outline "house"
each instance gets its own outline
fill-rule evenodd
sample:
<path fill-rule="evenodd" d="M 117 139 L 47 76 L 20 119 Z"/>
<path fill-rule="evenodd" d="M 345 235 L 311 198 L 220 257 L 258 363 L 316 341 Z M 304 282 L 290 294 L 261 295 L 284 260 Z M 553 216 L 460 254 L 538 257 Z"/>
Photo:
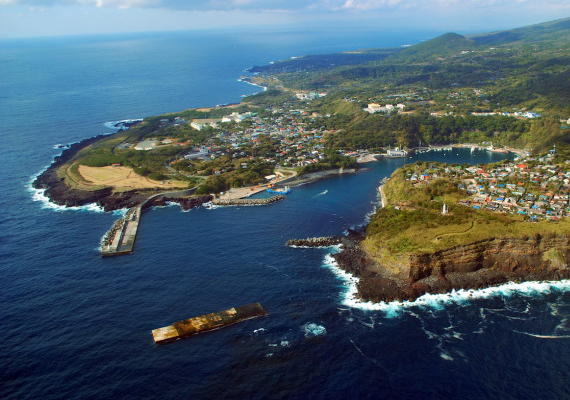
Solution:
<path fill-rule="evenodd" d="M 369 103 L 367 107 L 363 110 L 370 113 L 373 113 L 380 112 L 383 108 L 380 104 L 374 103 Z"/>
<path fill-rule="evenodd" d="M 206 146 L 200 146 L 198 152 L 189 153 L 183 157 L 188 160 L 200 157 L 206 157 L 208 156 L 210 152 L 210 148 L 209 148 Z"/>

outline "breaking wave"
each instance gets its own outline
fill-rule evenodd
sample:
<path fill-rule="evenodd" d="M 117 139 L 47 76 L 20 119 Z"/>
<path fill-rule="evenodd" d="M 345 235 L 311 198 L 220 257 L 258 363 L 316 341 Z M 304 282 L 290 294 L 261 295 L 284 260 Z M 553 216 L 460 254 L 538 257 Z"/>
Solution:
<path fill-rule="evenodd" d="M 517 283 L 510 282 L 502 285 L 482 289 L 456 290 L 443 294 L 426 294 L 413 301 L 398 301 L 374 303 L 361 301 L 357 295 L 357 286 L 360 279 L 341 269 L 333 256 L 334 252 L 340 251 L 340 245 L 333 252 L 325 255 L 323 266 L 330 269 L 343 282 L 345 289 L 341 295 L 341 303 L 346 306 L 363 310 L 384 312 L 388 318 L 397 316 L 407 309 L 418 307 L 423 308 L 442 309 L 448 304 L 466 304 L 476 300 L 497 297 L 511 297 L 516 294 L 520 294 L 528 296 L 541 296 L 552 293 L 570 290 L 570 280 L 552 281 L 536 281 Z"/>
<path fill-rule="evenodd" d="M 51 201 L 45 194 L 46 189 L 37 189 L 32 186 L 32 182 L 36 179 L 37 175 L 33 177 L 28 186 L 28 190 L 32 193 L 32 201 L 41 203 L 41 208 L 60 212 L 67 211 L 84 211 L 102 213 L 104 212 L 104 208 L 95 203 L 92 203 L 81 206 L 66 206 L 57 204 Z M 121 210 L 115 210 L 119 213 L 124 212 Z"/>
<path fill-rule="evenodd" d="M 33 187 L 33 182 L 44 172 L 50 167 L 46 166 L 38 173 L 31 177 L 30 181 L 28 183 L 28 190 L 31 192 L 33 201 L 42 203 L 42 209 L 50 209 L 56 211 L 79 211 L 104 212 L 104 208 L 95 203 L 87 204 L 83 206 L 63 206 L 52 202 L 45 194 L 46 189 L 37 189 Z M 131 125 L 143 121 L 142 119 L 125 119 L 125 120 L 105 122 L 103 125 L 107 128 L 113 130 L 112 132 L 107 132 L 100 134 L 105 136 L 115 134 L 121 129 L 129 129 Z M 67 150 L 73 145 L 81 142 L 82 141 L 78 141 L 65 144 L 56 144 L 52 147 L 55 149 Z M 127 211 L 115 210 L 119 214 Z M 59 153 L 58 157 L 63 153 Z"/>

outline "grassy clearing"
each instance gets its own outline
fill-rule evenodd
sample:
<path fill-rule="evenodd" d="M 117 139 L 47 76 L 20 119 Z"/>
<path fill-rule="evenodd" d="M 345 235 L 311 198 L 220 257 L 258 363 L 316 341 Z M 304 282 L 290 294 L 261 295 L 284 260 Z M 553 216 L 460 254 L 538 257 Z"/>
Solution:
<path fill-rule="evenodd" d="M 92 190 L 103 187 L 111 187 L 118 192 L 139 189 L 184 189 L 188 187 L 188 182 L 172 180 L 162 181 L 153 180 L 137 174 L 130 168 L 119 166 L 91 167 L 83 165 L 78 165 L 77 172 L 82 179 L 77 182 L 80 189 L 87 190 Z M 72 166 L 68 171 L 74 168 Z"/>

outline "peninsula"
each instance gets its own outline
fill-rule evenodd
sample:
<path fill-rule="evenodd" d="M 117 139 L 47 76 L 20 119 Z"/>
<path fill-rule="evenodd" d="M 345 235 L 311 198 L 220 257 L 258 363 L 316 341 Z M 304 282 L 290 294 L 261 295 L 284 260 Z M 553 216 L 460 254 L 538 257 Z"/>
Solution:
<path fill-rule="evenodd" d="M 343 251 L 335 256 L 341 267 L 360 277 L 359 296 L 365 300 L 414 299 L 424 293 L 440 293 L 459 288 L 477 288 L 510 281 L 569 278 L 568 165 L 570 158 L 570 18 L 512 30 L 466 36 L 450 33 L 410 47 L 300 57 L 250 69 L 242 79 L 267 89 L 229 106 L 194 109 L 147 118 L 112 135 L 96 137 L 71 146 L 32 183 L 55 203 L 74 207 L 94 202 L 108 210 L 128 207 L 138 211 L 131 214 L 139 218 L 142 207 L 174 200 L 191 208 L 215 198 L 225 205 L 260 191 L 357 169 L 360 164 L 381 157 L 405 157 L 412 152 L 456 143 L 503 152 L 519 149 L 517 155 L 531 156 L 524 161 L 525 168 L 492 166 L 474 171 L 462 166 L 413 165 L 397 171 L 383 189 L 386 206 L 375 214 L 364 238 L 342 238 Z M 105 242 L 117 252 L 126 246 L 122 232 L 135 223 L 124 218 Z"/>
<path fill-rule="evenodd" d="M 485 167 L 471 167 L 433 163 L 421 163 L 409 164 L 395 171 L 390 179 L 380 188 L 386 203 L 373 217 L 363 238 L 344 240 L 342 251 L 334 256 L 340 267 L 360 278 L 357 295 L 364 301 L 414 300 L 425 293 L 446 293 L 452 290 L 481 288 L 508 282 L 570 279 L 570 203 L 570 161 L 560 164 L 553 163 L 555 156 L 550 154 L 544 157 L 528 158 L 524 164 L 507 161 Z"/>

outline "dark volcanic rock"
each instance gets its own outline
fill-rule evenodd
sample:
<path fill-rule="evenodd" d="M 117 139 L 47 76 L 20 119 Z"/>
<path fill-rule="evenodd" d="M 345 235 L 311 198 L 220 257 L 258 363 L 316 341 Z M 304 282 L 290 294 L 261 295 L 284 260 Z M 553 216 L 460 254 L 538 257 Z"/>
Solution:
<path fill-rule="evenodd" d="M 145 202 L 144 209 L 146 209 L 155 206 L 166 206 L 170 202 L 177 203 L 181 206 L 183 210 L 188 210 L 192 208 L 198 207 L 205 203 L 209 202 L 213 200 L 213 196 L 209 196 L 193 197 L 167 197 L 161 196 L 146 203 Z"/>
<path fill-rule="evenodd" d="M 341 237 L 336 236 L 332 237 L 320 237 L 301 239 L 292 239 L 288 240 L 287 244 L 288 246 L 309 247 L 327 247 L 337 245 L 341 243 Z"/>
<path fill-rule="evenodd" d="M 82 206 L 88 204 L 95 203 L 102 207 L 107 211 L 118 209 L 133 207 L 143 202 L 156 191 L 151 189 L 114 193 L 111 188 L 105 188 L 100 190 L 88 191 L 74 189 L 65 184 L 63 178 L 59 178 L 57 174 L 57 169 L 75 156 L 79 150 L 109 135 L 100 135 L 71 145 L 68 149 L 63 150 L 62 154 L 55 157 L 53 163 L 33 181 L 32 186 L 37 189 L 45 189 L 45 195 L 53 202 L 59 205 L 68 206 Z"/>
<path fill-rule="evenodd" d="M 369 258 L 356 242 L 349 243 L 335 257 L 340 267 L 361 279 L 358 285 L 359 296 L 365 301 L 373 301 L 414 300 L 426 293 L 447 293 L 454 289 L 478 289 L 510 282 L 570 279 L 570 238 L 564 235 L 548 237 L 537 236 L 525 239 L 499 239 L 487 240 L 464 246 L 460 246 L 429 254 L 411 255 L 406 264 L 401 266 L 401 272 L 398 277 Z"/>

